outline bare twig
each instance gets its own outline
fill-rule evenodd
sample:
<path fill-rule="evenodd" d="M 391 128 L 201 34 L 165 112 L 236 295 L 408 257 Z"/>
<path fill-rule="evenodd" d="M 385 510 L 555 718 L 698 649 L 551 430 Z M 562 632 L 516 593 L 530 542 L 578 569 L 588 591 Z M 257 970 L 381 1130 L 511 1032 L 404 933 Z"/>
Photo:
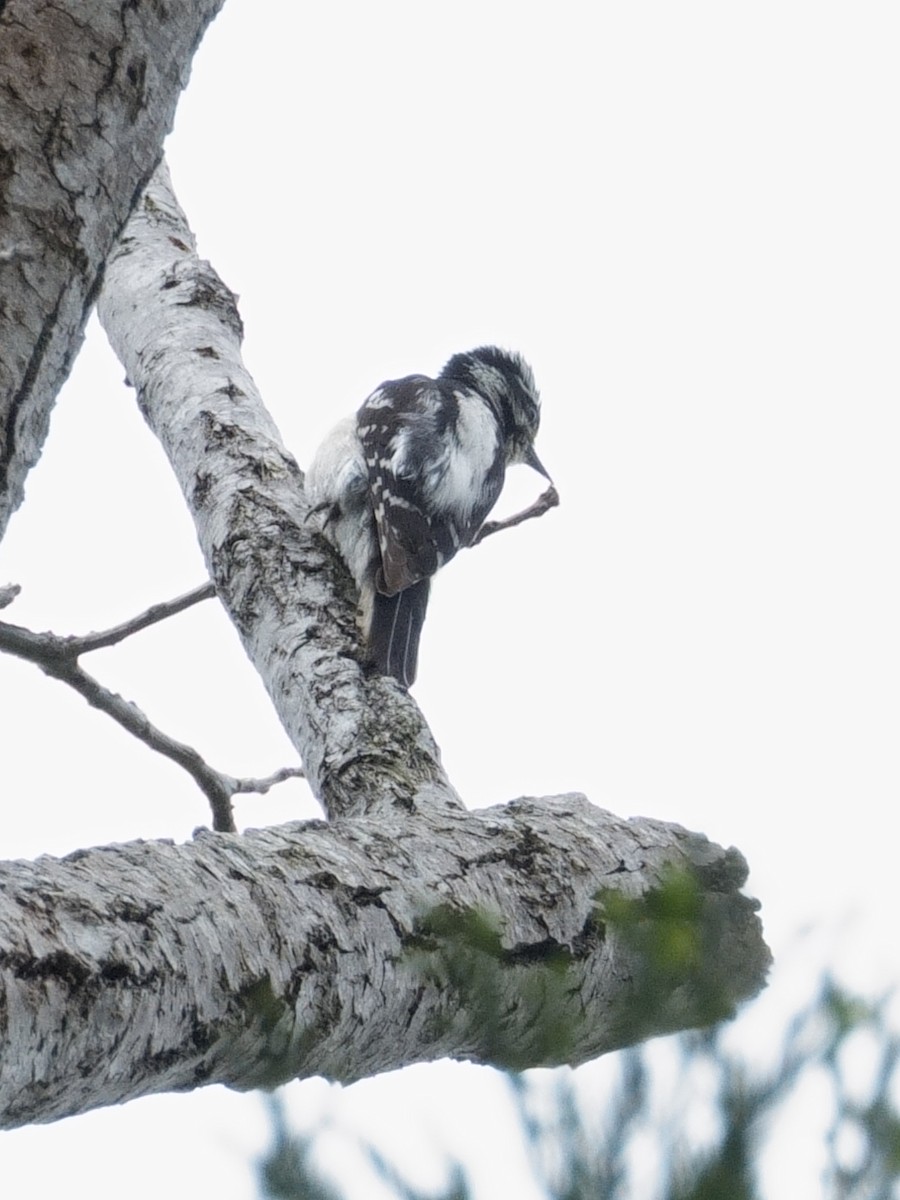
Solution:
<path fill-rule="evenodd" d="M 229 778 L 228 782 L 232 785 L 232 794 L 265 794 L 274 786 L 290 778 L 305 778 L 305 773 L 302 767 L 288 767 L 281 769 L 262 779 L 233 779 Z"/>
<path fill-rule="evenodd" d="M 11 604 L 21 590 L 20 585 L 14 584 L 8 584 L 0 588 L 0 610 Z"/>
<path fill-rule="evenodd" d="M 490 535 L 505 529 L 513 527 L 529 519 L 540 516 L 559 504 L 559 496 L 556 487 L 552 485 L 528 508 L 503 520 L 485 522 L 477 532 L 469 546 L 475 546 Z"/>
<path fill-rule="evenodd" d="M 76 656 L 85 653 L 114 645 L 131 635 L 180 612 L 198 603 L 215 596 L 215 586 L 210 580 L 206 583 L 175 599 L 153 605 L 143 613 L 119 625 L 104 631 L 65 639 L 69 648 Z"/>
<path fill-rule="evenodd" d="M 0 621 L 0 649 L 36 664 L 47 674 L 68 684 L 96 708 L 104 712 L 152 749 L 176 763 L 190 774 L 210 803 L 215 831 L 235 832 L 231 799 L 237 793 L 265 792 L 284 779 L 303 776 L 302 768 L 285 768 L 263 779 L 236 779 L 213 769 L 194 748 L 172 738 L 153 725 L 138 706 L 106 688 L 80 666 L 78 659 L 80 654 L 115 644 L 131 634 L 215 594 L 211 582 L 179 598 L 153 606 L 144 613 L 105 632 L 77 637 L 61 637 L 50 632 L 36 632 Z"/>

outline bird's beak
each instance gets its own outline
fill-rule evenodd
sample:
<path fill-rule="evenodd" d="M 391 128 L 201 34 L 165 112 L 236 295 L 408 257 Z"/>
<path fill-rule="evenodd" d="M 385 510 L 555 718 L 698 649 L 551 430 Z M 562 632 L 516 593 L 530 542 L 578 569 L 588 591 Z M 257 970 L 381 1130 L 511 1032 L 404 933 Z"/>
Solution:
<path fill-rule="evenodd" d="M 552 484 L 552 480 L 548 473 L 540 461 L 533 447 L 529 446 L 524 458 L 524 463 L 542 475 Z"/>

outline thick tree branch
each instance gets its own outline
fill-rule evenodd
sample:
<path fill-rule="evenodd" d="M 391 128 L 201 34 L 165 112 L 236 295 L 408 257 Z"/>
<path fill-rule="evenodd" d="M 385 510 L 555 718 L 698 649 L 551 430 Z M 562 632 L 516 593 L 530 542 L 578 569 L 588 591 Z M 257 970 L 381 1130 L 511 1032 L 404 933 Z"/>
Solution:
<path fill-rule="evenodd" d="M 191 895 L 198 921 L 216 920 L 212 933 L 183 931 L 163 898 L 151 909 L 162 939 L 192 937 L 175 961 L 188 984 L 171 1007 L 177 1029 L 152 1035 L 152 1062 L 144 1069 L 146 1033 L 160 1017 L 144 981 L 156 979 L 156 966 L 138 958 L 132 987 L 151 1008 L 138 1016 L 145 1040 L 136 1046 L 129 1026 L 114 1059 L 130 1067 L 114 1080 L 94 1074 L 89 1103 L 104 1103 L 159 1086 L 182 1087 L 219 1079 L 240 1087 L 316 1071 L 344 1079 L 447 1054 L 520 1066 L 582 1059 L 647 1035 L 709 1021 L 761 987 L 768 959 L 752 901 L 738 895 L 745 873 L 742 859 L 676 827 L 616 820 L 579 798 L 524 802 L 467 815 L 443 773 L 434 741 L 412 699 L 391 680 L 367 677 L 359 664 L 353 585 L 340 561 L 309 520 L 302 479 L 240 360 L 241 325 L 231 293 L 194 251 L 193 239 L 161 168 L 131 219 L 107 271 L 99 312 L 148 422 L 168 454 L 195 521 L 211 577 L 330 816 L 339 820 L 173 850 L 179 895 Z M 675 885 L 674 917 L 661 900 L 636 911 L 627 901 L 662 894 L 673 865 L 686 870 L 689 886 Z M 544 1038 L 549 1013 L 557 1015 L 564 1035 L 550 1048 Z M 493 913 L 501 933 L 485 935 L 479 912 Z M 202 899 L 207 875 L 221 891 L 217 904 Z M 166 1085 L 156 1083 L 157 1057 L 165 1063 Z"/>
<path fill-rule="evenodd" d="M 437 747 L 413 700 L 391 680 L 367 677 L 359 665 L 353 587 L 342 564 L 307 517 L 302 478 L 240 361 L 241 325 L 232 294 L 194 251 L 194 241 L 161 168 L 144 193 L 107 264 L 100 315 L 185 494 L 214 583 L 329 814 L 339 819 L 237 835 L 205 833 L 188 846 L 137 843 L 0 866 L 0 1120 L 7 1126 L 46 1120 L 145 1094 L 221 1082 L 240 1089 L 316 1072 L 344 1080 L 446 1055 L 513 1066 L 577 1062 L 651 1034 L 710 1022 L 761 987 L 768 960 L 753 902 L 742 896 L 743 859 L 675 826 L 618 820 L 573 795 L 466 814 L 443 772 Z M 179 6 L 90 0 L 39 4 L 0 2 L 0 269 L 4 277 L 0 314 L 11 335 L 0 366 L 0 534 L 41 446 L 54 396 L 70 367 L 110 248 L 158 154 L 193 47 L 221 0 Z M 159 618 L 155 612 L 100 634 L 67 641 L 3 625 L 7 648 L 40 664 L 194 774 L 213 802 L 217 824 L 230 827 L 230 796 L 254 783 L 221 776 L 81 669 L 77 655 L 112 643 Z"/>
<path fill-rule="evenodd" d="M 163 137 L 171 126 L 177 98 L 187 80 L 192 54 L 223 0 L 194 0 L 189 4 L 123 4 L 118 0 L 62 0 L 39 5 L 30 0 L 8 0 L 0 6 L 0 326 L 3 330 L 3 352 L 0 356 L 0 538 L 23 493 L 24 478 L 40 454 L 55 396 L 68 375 L 81 342 L 105 260 L 140 191 L 160 157 Z"/>
<path fill-rule="evenodd" d="M 286 768 L 261 780 L 237 779 L 214 770 L 194 748 L 172 738 L 154 726 L 138 706 L 106 688 L 80 666 L 78 659 L 81 654 L 116 644 L 135 633 L 216 594 L 213 585 L 208 583 L 172 601 L 157 604 L 138 616 L 106 631 L 77 637 L 60 637 L 50 632 L 36 632 L 0 621 L 0 649 L 38 665 L 46 674 L 68 684 L 97 709 L 104 712 L 152 749 L 176 763 L 190 774 L 210 803 L 214 830 L 232 833 L 235 829 L 231 800 L 238 793 L 265 792 L 277 783 L 304 773 L 298 768 Z"/>
<path fill-rule="evenodd" d="M 738 893 L 747 871 L 741 858 L 679 828 L 647 820 L 622 821 L 578 796 L 522 801 L 475 813 L 432 809 L 411 820 L 402 811 L 330 824 L 315 822 L 235 835 L 206 833 L 191 844 L 135 843 L 80 852 L 59 860 L 0 864 L 0 1011 L 4 1032 L 0 1063 L 0 1124 L 43 1121 L 150 1093 L 219 1082 L 242 1089 L 315 1073 L 343 1081 L 443 1056 L 515 1066 L 581 1062 L 646 1035 L 710 1022 L 761 987 L 769 960 L 752 902 Z M 672 868 L 693 881 L 689 899 L 673 904 L 674 933 L 654 970 L 643 935 L 660 929 L 660 901 L 635 909 L 640 897 L 664 896 Z"/>
<path fill-rule="evenodd" d="M 166 450 L 193 516 L 210 574 L 289 736 L 301 755 L 311 788 L 332 816 L 401 808 L 411 812 L 423 806 L 461 805 L 441 767 L 438 749 L 413 699 L 391 680 L 367 677 L 359 665 L 354 590 L 344 566 L 307 517 L 302 474 L 283 442 L 240 358 L 241 324 L 232 295 L 209 265 L 196 257 L 193 237 L 162 167 L 132 217 L 108 266 L 99 304 L 100 317 L 137 393 L 145 417 Z"/>

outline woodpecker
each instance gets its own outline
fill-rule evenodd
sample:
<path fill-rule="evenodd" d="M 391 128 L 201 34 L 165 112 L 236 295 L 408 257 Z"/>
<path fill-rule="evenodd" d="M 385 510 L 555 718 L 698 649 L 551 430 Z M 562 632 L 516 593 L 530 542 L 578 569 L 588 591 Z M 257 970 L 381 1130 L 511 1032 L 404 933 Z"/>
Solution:
<path fill-rule="evenodd" d="M 341 554 L 360 593 L 360 623 L 368 660 L 380 674 L 392 676 L 406 689 L 415 681 L 419 640 L 427 605 L 431 577 L 459 551 L 474 541 L 502 489 L 506 467 L 523 462 L 550 480 L 534 449 L 540 414 L 540 399 L 531 369 L 519 354 L 488 346 L 453 355 L 435 379 L 418 374 L 384 382 L 370 394 L 356 414 L 341 421 L 320 446 L 306 476 L 307 494 L 314 511 L 324 514 L 324 530 Z"/>

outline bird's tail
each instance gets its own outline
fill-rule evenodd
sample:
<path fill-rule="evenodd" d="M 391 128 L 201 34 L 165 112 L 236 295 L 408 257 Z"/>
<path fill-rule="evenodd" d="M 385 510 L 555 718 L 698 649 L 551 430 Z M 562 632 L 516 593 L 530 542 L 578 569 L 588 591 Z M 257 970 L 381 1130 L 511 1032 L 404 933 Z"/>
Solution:
<path fill-rule="evenodd" d="M 379 673 L 392 676 L 405 688 L 410 687 L 416 678 L 418 647 L 428 601 L 430 580 L 427 577 L 391 596 L 375 593 L 369 630 L 368 645 L 370 659 Z"/>

